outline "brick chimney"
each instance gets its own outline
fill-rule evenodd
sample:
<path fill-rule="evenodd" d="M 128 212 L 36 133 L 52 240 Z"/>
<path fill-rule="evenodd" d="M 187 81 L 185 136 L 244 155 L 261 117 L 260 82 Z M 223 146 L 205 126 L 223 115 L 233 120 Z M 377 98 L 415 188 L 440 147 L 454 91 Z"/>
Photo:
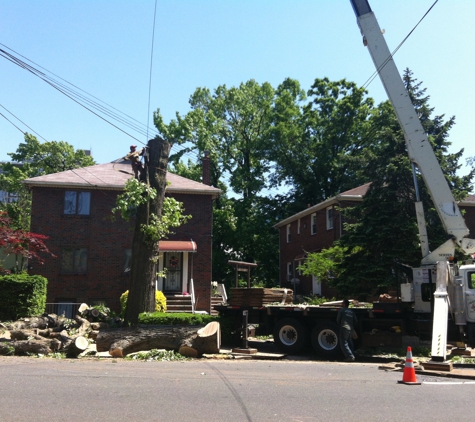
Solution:
<path fill-rule="evenodd" d="M 202 158 L 202 183 L 206 185 L 210 186 L 211 182 L 210 165 L 210 160 L 209 151 L 204 151 L 204 155 Z"/>

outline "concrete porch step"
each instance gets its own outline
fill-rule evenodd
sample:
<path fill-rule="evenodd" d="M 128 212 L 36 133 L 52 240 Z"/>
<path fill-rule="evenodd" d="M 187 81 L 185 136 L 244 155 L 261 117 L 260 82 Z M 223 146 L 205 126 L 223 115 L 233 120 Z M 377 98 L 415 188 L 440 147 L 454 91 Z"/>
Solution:
<path fill-rule="evenodd" d="M 170 295 L 166 296 L 167 302 L 167 313 L 175 313 L 179 312 L 192 313 L 192 304 L 190 295 Z"/>

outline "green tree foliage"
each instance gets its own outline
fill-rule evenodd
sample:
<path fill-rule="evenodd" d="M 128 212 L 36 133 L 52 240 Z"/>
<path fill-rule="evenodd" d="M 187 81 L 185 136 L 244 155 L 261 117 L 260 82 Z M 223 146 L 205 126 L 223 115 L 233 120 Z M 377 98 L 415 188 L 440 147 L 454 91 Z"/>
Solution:
<path fill-rule="evenodd" d="M 333 82 L 326 78 L 316 80 L 307 94 L 309 102 L 303 106 L 305 97 L 295 82 L 287 80 L 278 89 L 278 96 L 275 103 L 272 155 L 276 165 L 272 178 L 275 185 L 286 184 L 290 186 L 289 201 L 293 204 L 292 211 L 297 212 L 305 208 L 309 204 L 313 205 L 346 190 L 368 181 L 362 171 L 365 161 L 364 149 L 371 129 L 370 119 L 374 101 L 366 96 L 367 92 L 354 83 L 343 80 Z"/>
<path fill-rule="evenodd" d="M 365 153 L 369 161 L 364 170 L 365 175 L 373 182 L 361 205 L 344 211 L 345 217 L 348 222 L 345 226 L 346 232 L 338 244 L 349 251 L 339 264 L 338 276 L 332 282 L 342 294 L 351 294 L 361 299 L 371 297 L 390 287 L 395 289 L 405 271 L 405 265 L 416 266 L 420 263 L 421 255 L 414 205 L 415 199 L 412 170 L 402 132 L 389 102 L 381 104 L 372 116 L 371 123 L 373 130 L 369 150 Z M 433 116 L 433 109 L 429 105 L 429 97 L 413 77 L 409 69 L 405 70 L 403 80 L 445 175 L 457 199 L 461 198 L 468 193 L 473 175 L 473 171 L 466 176 L 457 176 L 456 172 L 460 167 L 458 162 L 463 150 L 451 155 L 448 151 L 448 133 L 454 122 L 454 118 L 444 121 L 443 116 Z M 418 174 L 419 183 L 426 212 L 427 228 L 431 251 L 447 239 L 426 187 Z"/>
<path fill-rule="evenodd" d="M 276 211 L 280 212 L 278 202 L 273 198 L 267 198 L 267 190 L 270 186 L 269 175 L 272 170 L 269 153 L 272 140 L 271 135 L 273 106 L 277 93 L 268 82 L 261 85 L 252 79 L 235 87 L 220 86 L 212 92 L 206 88 L 198 88 L 190 98 L 191 111 L 184 117 L 177 116 L 177 120 L 168 126 L 164 125 L 158 112 L 156 116 L 157 126 L 162 133 L 172 133 L 176 140 L 185 147 L 180 154 L 171 155 L 170 159 L 175 171 L 184 176 L 197 175 L 196 167 L 178 164 L 184 152 L 193 151 L 201 157 L 208 150 L 211 163 L 211 184 L 221 189 L 224 194 L 214 202 L 213 253 L 213 276 L 220 280 L 234 280 L 232 269 L 226 262 L 230 259 L 262 263 L 252 274 L 254 279 L 265 279 L 270 285 L 278 280 L 278 242 L 277 233 L 271 226 L 277 222 Z"/>
<path fill-rule="evenodd" d="M 25 133 L 24 142 L 19 145 L 15 153 L 7 153 L 11 158 L 12 162 L 0 164 L 1 173 L 0 178 L 0 189 L 18 195 L 18 201 L 7 204 L 0 204 L 1 209 L 7 212 L 12 221 L 15 228 L 27 230 L 30 226 L 31 196 L 21 181 L 28 178 L 70 170 L 95 164 L 94 160 L 82 150 L 74 150 L 74 146 L 62 141 L 55 141 L 40 143 L 32 134 Z"/>

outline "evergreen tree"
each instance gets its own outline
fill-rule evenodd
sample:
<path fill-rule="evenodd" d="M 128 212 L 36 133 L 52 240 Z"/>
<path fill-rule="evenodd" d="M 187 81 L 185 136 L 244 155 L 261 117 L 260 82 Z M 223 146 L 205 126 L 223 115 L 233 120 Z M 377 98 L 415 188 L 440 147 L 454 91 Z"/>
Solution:
<path fill-rule="evenodd" d="M 338 276 L 332 281 L 342 294 L 351 294 L 362 299 L 376 295 L 383 288 L 396 287 L 405 265 L 410 266 L 419 266 L 421 257 L 414 203 L 415 193 L 411 164 L 407 154 L 404 138 L 390 103 L 386 102 L 381 104 L 373 115 L 371 121 L 373 128 L 372 145 L 366 153 L 369 163 L 365 167 L 365 173 L 372 183 L 361 205 L 345 210 L 344 215 L 348 222 L 345 226 L 346 232 L 339 241 L 340 246 L 347 248 L 349 252 L 340 263 Z M 404 83 L 445 175 L 456 199 L 462 199 L 469 191 L 474 171 L 465 176 L 459 176 L 455 173 L 460 167 L 458 162 L 464 150 L 451 154 L 447 151 L 449 146 L 448 134 L 455 121 L 453 117 L 446 121 L 443 116 L 433 115 L 433 109 L 429 104 L 429 96 L 413 76 L 410 70 L 406 69 L 403 76 Z M 426 213 L 427 228 L 431 251 L 443 243 L 447 238 L 427 190 L 418 174 L 419 186 Z"/>

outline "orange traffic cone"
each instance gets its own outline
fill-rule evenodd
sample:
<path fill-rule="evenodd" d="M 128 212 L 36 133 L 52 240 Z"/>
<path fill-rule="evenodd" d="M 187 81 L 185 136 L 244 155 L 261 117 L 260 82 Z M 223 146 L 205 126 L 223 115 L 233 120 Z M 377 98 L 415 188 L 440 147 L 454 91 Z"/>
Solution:
<path fill-rule="evenodd" d="M 411 385 L 419 385 L 422 383 L 418 382 L 417 382 L 412 355 L 412 350 L 410 346 L 408 346 L 407 351 L 406 361 L 402 381 L 398 381 L 398 383 L 408 384 Z"/>

